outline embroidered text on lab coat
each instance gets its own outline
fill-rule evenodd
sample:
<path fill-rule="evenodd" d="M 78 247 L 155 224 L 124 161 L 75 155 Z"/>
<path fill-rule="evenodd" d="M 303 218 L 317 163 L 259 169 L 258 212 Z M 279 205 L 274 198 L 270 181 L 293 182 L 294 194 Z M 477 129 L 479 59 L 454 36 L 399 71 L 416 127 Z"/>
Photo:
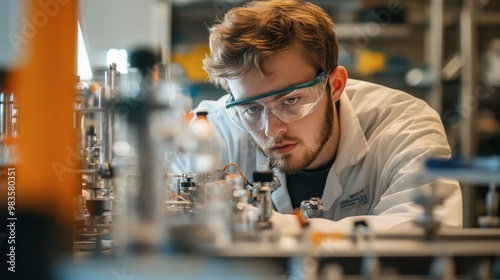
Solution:
<path fill-rule="evenodd" d="M 347 199 L 341 201 L 340 204 L 340 210 L 344 210 L 352 207 L 356 205 L 359 205 L 364 204 L 368 202 L 368 196 L 365 192 L 365 189 L 363 189 L 359 191 L 350 195 Z"/>

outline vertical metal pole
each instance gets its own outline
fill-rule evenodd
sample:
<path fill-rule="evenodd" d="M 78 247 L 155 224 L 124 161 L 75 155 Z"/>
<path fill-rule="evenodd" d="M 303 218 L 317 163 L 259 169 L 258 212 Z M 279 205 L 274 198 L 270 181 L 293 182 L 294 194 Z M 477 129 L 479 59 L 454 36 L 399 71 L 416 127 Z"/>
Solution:
<path fill-rule="evenodd" d="M 460 150 L 461 156 L 465 159 L 469 159 L 473 157 L 475 153 L 474 148 L 474 114 L 475 106 L 477 101 L 474 95 L 477 84 L 476 80 L 477 74 L 475 58 L 477 53 L 476 46 L 476 21 L 475 0 L 464 0 L 460 18 L 460 52 L 463 64 L 461 70 L 461 80 L 462 82 L 460 96 L 461 121 L 460 128 Z M 475 196 L 475 191 L 473 187 L 469 185 L 462 184 L 463 201 L 464 211 L 464 227 L 469 227 L 475 224 L 474 202 Z"/>
<path fill-rule="evenodd" d="M 171 54 L 172 16 L 172 0 L 158 0 L 156 5 L 156 9 L 158 20 L 158 33 L 159 43 L 161 54 L 161 62 L 166 65 L 171 61 Z"/>
<path fill-rule="evenodd" d="M 460 19 L 460 36 L 461 56 L 463 61 L 463 65 L 461 69 L 462 83 L 460 100 L 461 104 L 461 127 L 460 142 L 462 156 L 469 159 L 475 155 L 474 146 L 474 140 L 473 135 L 475 135 L 474 126 L 474 113 L 477 100 L 476 101 L 475 90 L 477 86 L 477 67 L 476 63 L 477 49 L 477 38 L 475 0 L 465 0 L 463 6 Z"/>
<path fill-rule="evenodd" d="M 443 0 L 432 0 L 430 7 L 430 19 L 429 50 L 429 64 L 431 73 L 434 75 L 434 82 L 430 91 L 429 104 L 432 107 L 441 115 L 442 111 L 442 101 L 443 97 L 442 88 L 442 76 L 441 71 L 442 67 L 443 37 Z"/>
<path fill-rule="evenodd" d="M 474 6 L 476 1 L 472 0 L 465 0 L 460 17 L 460 53 L 463 61 L 462 72 L 462 88 L 460 94 L 460 105 L 462 121 L 460 129 L 460 150 L 463 157 L 470 158 L 475 155 L 474 142 L 474 113 L 477 101 L 474 95 L 477 85 L 477 66 L 476 59 L 477 55 L 476 44 L 476 12 Z"/>

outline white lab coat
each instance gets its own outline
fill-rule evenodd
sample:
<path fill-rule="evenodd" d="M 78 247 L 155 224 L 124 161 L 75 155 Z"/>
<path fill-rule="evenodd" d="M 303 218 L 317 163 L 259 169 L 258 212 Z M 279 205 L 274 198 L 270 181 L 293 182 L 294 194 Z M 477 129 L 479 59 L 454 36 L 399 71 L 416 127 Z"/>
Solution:
<path fill-rule="evenodd" d="M 350 231 L 355 220 L 364 219 L 374 231 L 383 231 L 389 229 L 414 229 L 414 220 L 423 214 L 422 207 L 413 202 L 414 196 L 424 191 L 430 195 L 443 197 L 444 201 L 434 212 L 444 225 L 454 227 L 462 227 L 462 199 L 459 184 L 456 180 L 442 179 L 434 181 L 421 176 L 424 159 L 436 157 L 450 158 L 451 153 L 439 115 L 423 101 L 403 92 L 372 83 L 350 79 L 340 100 L 340 140 L 336 159 L 329 172 L 322 198 L 326 212 L 325 219 L 310 219 L 312 229 L 327 231 Z M 207 110 L 209 119 L 226 146 L 221 155 L 222 164 L 234 162 L 241 167 L 246 177 L 251 180 L 252 172 L 258 168 L 259 163 L 268 161 L 265 157 L 253 147 L 248 134 L 235 126 L 225 112 L 224 106 L 227 95 L 216 101 L 202 101 L 196 110 Z M 279 227 L 297 227 L 297 219 L 290 215 L 293 211 L 287 190 L 286 176 L 275 170 L 282 185 L 272 196 L 276 211 L 272 219 Z M 173 161 L 174 172 L 183 172 L 190 171 L 185 158 L 180 157 Z"/>

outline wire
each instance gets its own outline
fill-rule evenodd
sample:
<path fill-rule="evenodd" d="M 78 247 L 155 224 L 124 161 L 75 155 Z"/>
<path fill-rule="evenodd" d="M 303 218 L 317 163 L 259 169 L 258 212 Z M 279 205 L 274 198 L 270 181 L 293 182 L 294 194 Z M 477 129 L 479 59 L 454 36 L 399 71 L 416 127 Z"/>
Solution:
<path fill-rule="evenodd" d="M 270 160 L 269 165 L 269 169 L 272 170 L 275 168 L 276 162 L 274 161 L 271 162 Z"/>
<path fill-rule="evenodd" d="M 223 167 L 223 171 L 224 173 L 229 166 L 234 166 L 237 170 L 240 176 L 243 178 L 245 185 L 248 185 L 249 183 L 248 179 L 245 177 L 240 167 L 235 163 L 232 162 L 227 164 Z"/>
<path fill-rule="evenodd" d="M 175 193 L 171 192 L 171 195 L 172 199 L 177 198 L 178 198 L 184 201 L 187 201 L 185 198 Z"/>

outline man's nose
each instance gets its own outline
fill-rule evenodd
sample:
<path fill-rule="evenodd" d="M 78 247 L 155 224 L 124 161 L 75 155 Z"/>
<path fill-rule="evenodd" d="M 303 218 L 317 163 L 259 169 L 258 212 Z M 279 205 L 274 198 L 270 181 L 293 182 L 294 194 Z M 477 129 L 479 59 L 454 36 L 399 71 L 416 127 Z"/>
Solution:
<path fill-rule="evenodd" d="M 271 138 L 276 137 L 286 132 L 287 130 L 287 124 L 278 118 L 273 112 L 274 111 L 267 111 L 265 114 L 265 135 Z"/>

